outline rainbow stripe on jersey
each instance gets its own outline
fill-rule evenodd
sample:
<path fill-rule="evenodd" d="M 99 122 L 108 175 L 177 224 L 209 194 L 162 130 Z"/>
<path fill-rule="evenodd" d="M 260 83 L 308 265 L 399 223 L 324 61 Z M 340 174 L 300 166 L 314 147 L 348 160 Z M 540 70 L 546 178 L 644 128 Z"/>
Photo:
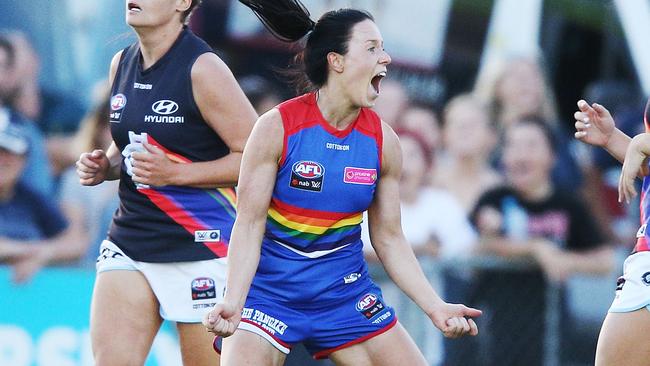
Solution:
<path fill-rule="evenodd" d="M 172 186 L 141 188 L 137 191 L 148 197 L 151 202 L 192 235 L 201 231 L 208 231 L 216 227 L 223 228 L 223 217 L 229 217 L 234 221 L 236 214 L 236 196 L 234 188 L 201 189 L 192 187 Z M 217 240 L 208 240 L 200 242 L 218 257 L 227 257 L 228 244 L 231 230 L 221 230 Z M 190 163 L 190 160 L 167 149 L 147 134 L 147 142 L 161 149 L 169 159 L 178 163 Z"/>

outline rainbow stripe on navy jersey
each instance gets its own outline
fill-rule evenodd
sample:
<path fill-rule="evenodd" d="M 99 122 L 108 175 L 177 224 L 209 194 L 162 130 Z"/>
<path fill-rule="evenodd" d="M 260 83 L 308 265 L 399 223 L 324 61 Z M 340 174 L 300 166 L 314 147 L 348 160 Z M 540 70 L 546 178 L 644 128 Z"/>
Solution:
<path fill-rule="evenodd" d="M 234 188 L 201 189 L 192 187 L 176 186 L 147 187 L 137 191 L 148 197 L 150 201 L 192 235 L 201 230 L 209 230 L 216 227 L 223 228 L 223 217 L 230 217 L 234 221 L 236 213 L 236 196 Z M 218 240 L 201 242 L 218 257 L 226 257 L 230 233 L 223 229 Z M 147 142 L 163 150 L 169 159 L 178 163 L 191 163 L 189 159 L 168 150 L 149 135 L 147 135 Z"/>
<path fill-rule="evenodd" d="M 647 228 L 648 224 L 648 220 L 650 217 L 650 199 L 648 201 L 650 188 L 650 176 L 644 177 L 640 196 L 640 223 L 641 225 L 637 233 L 637 241 L 635 246 L 633 252 L 650 251 L 650 240 Z M 650 98 L 645 106 L 644 121 L 645 132 L 650 134 Z"/>
<path fill-rule="evenodd" d="M 381 148 L 382 144 L 381 121 L 375 113 L 363 108 L 356 120 L 346 130 L 336 130 L 324 120 L 317 106 L 315 94 L 310 93 L 285 102 L 278 107 L 282 116 L 284 129 L 284 145 L 271 202 L 268 212 L 265 237 L 290 248 L 296 253 L 309 256 L 323 255 L 351 244 L 359 244 L 363 211 L 367 210 L 374 196 L 381 165 Z"/>

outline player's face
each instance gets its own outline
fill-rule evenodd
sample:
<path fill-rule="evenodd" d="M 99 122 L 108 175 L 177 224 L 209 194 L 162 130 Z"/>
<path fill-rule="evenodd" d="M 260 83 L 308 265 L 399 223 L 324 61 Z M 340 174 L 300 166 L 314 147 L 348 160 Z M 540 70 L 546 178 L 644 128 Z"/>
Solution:
<path fill-rule="evenodd" d="M 551 170 L 554 164 L 554 155 L 546 136 L 539 126 L 524 122 L 509 127 L 506 133 L 506 137 L 503 155 L 503 160 L 508 180 L 516 190 L 523 190 L 527 188 L 532 188 L 549 182 Z"/>
<path fill-rule="evenodd" d="M 344 66 L 341 81 L 344 83 L 343 88 L 349 98 L 355 106 L 364 107 L 372 107 L 380 92 L 380 86 L 382 78 L 386 75 L 387 67 L 391 61 L 390 57 L 383 47 L 383 39 L 379 30 L 375 23 L 370 20 L 365 20 L 355 25 L 351 31 L 351 37 L 348 44 L 348 52 L 344 56 Z"/>
<path fill-rule="evenodd" d="M 177 17 L 180 22 L 182 12 L 190 6 L 192 0 L 126 0 L 126 23 L 135 28 L 153 27 L 168 23 Z"/>

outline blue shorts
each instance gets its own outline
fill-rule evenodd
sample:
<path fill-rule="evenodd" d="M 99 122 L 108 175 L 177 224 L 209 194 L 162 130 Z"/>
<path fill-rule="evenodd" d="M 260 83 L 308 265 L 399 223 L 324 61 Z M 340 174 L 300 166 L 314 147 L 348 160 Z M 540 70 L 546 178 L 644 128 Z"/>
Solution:
<path fill-rule="evenodd" d="M 308 258 L 293 255 L 287 248 L 265 241 L 259 266 L 244 307 L 239 328 L 258 334 L 284 353 L 288 353 L 294 344 L 302 342 L 315 359 L 326 358 L 333 352 L 371 338 L 392 328 L 398 322 L 394 310 L 384 302 L 381 291 L 370 279 L 360 246 L 353 245 L 319 258 Z"/>

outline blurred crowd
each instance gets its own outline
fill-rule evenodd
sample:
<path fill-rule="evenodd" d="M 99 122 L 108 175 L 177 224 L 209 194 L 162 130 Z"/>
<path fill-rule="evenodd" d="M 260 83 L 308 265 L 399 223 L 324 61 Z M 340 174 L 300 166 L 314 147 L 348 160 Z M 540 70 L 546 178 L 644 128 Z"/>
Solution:
<path fill-rule="evenodd" d="M 473 352 L 465 352 L 468 343 L 447 342 L 445 364 L 507 365 L 510 358 L 528 365 L 540 364 L 543 357 L 544 327 L 529 327 L 530 323 L 543 324 L 548 285 L 561 287 L 574 273 L 604 275 L 620 270 L 615 266 L 616 248 L 631 249 L 638 220 L 635 209 L 619 204 L 616 199 L 619 165 L 604 153 L 577 144 L 567 123 L 571 116 L 559 116 L 543 62 L 536 58 L 514 57 L 502 60 L 470 90 L 447 97 L 442 105 L 423 104 L 397 78 L 383 81 L 375 111 L 399 133 L 403 154 L 403 172 L 401 184 L 402 227 L 417 256 L 447 264 L 439 280 L 447 298 L 484 309 L 481 327 L 490 336 L 476 338 Z M 79 185 L 74 163 L 81 152 L 106 148 L 111 140 L 108 118 L 109 85 L 103 81 L 92 91 L 94 103 L 86 110 L 72 101 L 52 95 L 39 87 L 39 57 L 24 34 L 14 31 L 0 34 L 0 252 L 0 262 L 10 266 L 16 282 L 26 282 L 43 267 L 53 265 L 93 267 L 98 248 L 118 204 L 117 182 L 107 182 L 93 188 Z M 583 92 L 586 99 L 609 107 L 619 127 L 630 134 L 640 132 L 643 104 L 622 82 L 596 81 Z M 243 75 L 238 80 L 260 115 L 284 99 L 287 92 L 277 89 L 277 82 L 260 75 Z M 498 266 L 486 267 L 475 264 L 487 258 L 500 259 Z M 367 254 L 369 262 L 377 261 L 369 244 Z M 571 331 L 569 319 L 563 327 Z"/>

